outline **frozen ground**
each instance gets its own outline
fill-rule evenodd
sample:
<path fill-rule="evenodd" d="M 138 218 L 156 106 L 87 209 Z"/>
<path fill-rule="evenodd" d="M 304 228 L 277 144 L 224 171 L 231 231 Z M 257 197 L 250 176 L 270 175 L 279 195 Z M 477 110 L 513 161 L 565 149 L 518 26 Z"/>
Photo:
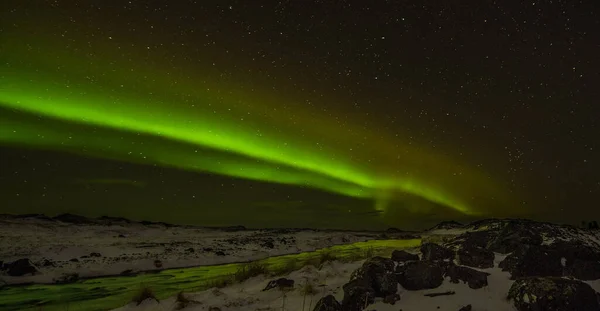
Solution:
<path fill-rule="evenodd" d="M 342 286 L 347 283 L 352 272 L 362 265 L 363 261 L 354 263 L 345 263 L 335 262 L 324 265 L 320 270 L 309 265 L 284 277 L 295 280 L 295 289 L 285 293 L 285 304 L 282 292 L 275 289 L 267 291 L 262 291 L 272 278 L 259 277 L 253 278 L 245 282 L 220 289 L 215 288 L 197 293 L 188 293 L 184 296 L 193 302 L 188 304 L 184 310 L 194 311 L 209 310 L 234 310 L 245 311 L 270 310 L 295 311 L 312 310 L 316 302 L 322 297 L 329 294 L 334 295 L 339 302 L 343 299 L 343 293 Z M 381 298 L 364 310 L 391 311 L 423 311 L 427 310 L 456 311 L 465 306 L 470 304 L 473 311 L 493 311 L 516 310 L 510 301 L 506 300 L 506 295 L 513 281 L 509 280 L 510 275 L 506 272 L 502 272 L 496 265 L 506 256 L 496 253 L 495 267 L 488 269 L 477 269 L 491 274 L 488 278 L 488 286 L 480 289 L 471 289 L 466 283 L 455 284 L 446 279 L 441 287 L 429 290 L 406 291 L 398 284 L 401 300 L 392 305 L 383 303 Z M 114 311 L 166 311 L 175 310 L 179 307 L 175 296 L 162 301 L 146 300 L 137 307 L 135 302 Z M 306 284 L 311 284 L 317 291 L 313 294 L 304 295 Z M 448 292 L 453 291 L 455 295 L 449 295 L 433 297 L 423 296 L 427 294 Z"/>
<path fill-rule="evenodd" d="M 6 263 L 23 258 L 28 258 L 41 273 L 17 277 L 1 276 L 7 284 L 30 283 L 51 283 L 68 273 L 76 273 L 83 277 L 118 275 L 124 272 L 132 272 L 249 261 L 279 255 L 305 252 L 342 244 L 347 244 L 375 239 L 379 233 L 367 232 L 347 232 L 281 229 L 277 230 L 243 230 L 239 228 L 216 229 L 113 221 L 100 223 L 76 224 L 48 219 L 30 218 L 22 219 L 0 218 L 0 259 Z"/>

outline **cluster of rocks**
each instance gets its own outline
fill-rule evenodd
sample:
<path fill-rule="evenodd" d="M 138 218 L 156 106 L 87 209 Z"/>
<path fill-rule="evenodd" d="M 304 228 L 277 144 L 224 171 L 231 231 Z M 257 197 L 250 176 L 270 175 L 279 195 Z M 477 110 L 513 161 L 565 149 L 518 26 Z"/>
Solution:
<path fill-rule="evenodd" d="M 431 289 L 441 286 L 445 279 L 455 283 L 463 282 L 473 289 L 479 289 L 487 286 L 489 274 L 475 269 L 485 269 L 494 267 L 495 253 L 508 254 L 499 266 L 504 271 L 508 271 L 514 281 L 506 297 L 512 300 L 518 311 L 542 310 L 587 311 L 600 310 L 600 296 L 584 280 L 593 280 L 600 279 L 600 245 L 595 246 L 583 237 L 566 242 L 564 228 L 521 220 L 489 221 L 474 224 L 473 231 L 458 236 L 445 244 L 424 243 L 421 247 L 421 256 L 403 251 L 394 251 L 391 258 L 375 257 L 367 260 L 360 268 L 353 272 L 348 283 L 343 286 L 344 295 L 342 301 L 338 302 L 333 296 L 326 296 L 317 303 L 314 311 L 359 311 L 374 303 L 376 298 L 382 298 L 383 303 L 396 304 L 401 298 L 398 292 L 398 284 L 408 291 Z M 554 237 L 553 244 L 544 245 L 544 237 Z M 456 227 L 456 223 L 448 223 L 444 227 Z M 434 295 L 453 295 L 453 291 Z M 472 306 L 468 305 L 459 310 L 470 310 Z M 580 233 L 572 232 L 573 237 Z M 580 230 L 573 228 L 568 228 L 566 230 Z"/>

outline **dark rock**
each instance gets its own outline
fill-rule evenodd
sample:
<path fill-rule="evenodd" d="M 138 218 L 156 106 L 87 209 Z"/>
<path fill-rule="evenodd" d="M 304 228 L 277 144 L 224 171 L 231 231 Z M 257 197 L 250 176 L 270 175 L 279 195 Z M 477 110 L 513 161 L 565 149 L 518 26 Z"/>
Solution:
<path fill-rule="evenodd" d="M 433 243 L 425 243 L 421 245 L 422 258 L 421 259 L 426 261 L 437 260 L 452 259 L 455 255 L 453 251 L 449 249 Z"/>
<path fill-rule="evenodd" d="M 154 260 L 154 266 L 157 268 L 162 268 L 163 264 L 161 260 Z"/>
<path fill-rule="evenodd" d="M 102 256 L 101 254 L 96 252 L 93 252 L 88 255 L 91 257 L 102 257 Z"/>
<path fill-rule="evenodd" d="M 430 230 L 443 229 L 448 229 L 461 228 L 464 226 L 460 223 L 455 221 L 443 221 L 431 228 Z"/>
<path fill-rule="evenodd" d="M 134 276 L 135 274 L 132 269 L 128 269 L 123 271 L 119 274 L 122 276 Z"/>
<path fill-rule="evenodd" d="M 493 252 L 479 247 L 462 247 L 457 253 L 457 259 L 460 264 L 463 265 L 480 268 L 492 268 L 494 265 L 494 259 L 495 257 Z"/>
<path fill-rule="evenodd" d="M 61 275 L 58 279 L 56 279 L 53 281 L 57 284 L 68 284 L 77 282 L 79 279 L 79 274 L 75 273 L 69 273 Z"/>
<path fill-rule="evenodd" d="M 185 249 L 185 252 L 188 253 L 194 253 L 195 252 L 194 248 L 190 248 L 192 247 Z"/>
<path fill-rule="evenodd" d="M 350 281 L 361 279 L 365 281 L 365 283 L 373 289 L 375 293 L 375 297 L 380 297 L 382 298 L 397 292 L 397 285 L 398 283 L 397 278 L 394 272 L 394 262 L 390 259 L 379 257 L 374 257 L 365 261 L 363 265 L 351 274 Z"/>
<path fill-rule="evenodd" d="M 87 255 L 83 255 L 85 256 L 81 256 L 80 259 L 86 259 L 91 258 Z"/>
<path fill-rule="evenodd" d="M 499 263 L 499 267 L 504 271 L 509 271 L 513 280 L 521 277 L 544 276 L 561 276 L 563 273 L 563 267 L 561 263 L 561 256 L 555 249 L 548 246 L 532 246 L 524 245 L 506 257 L 503 261 Z"/>
<path fill-rule="evenodd" d="M 277 288 L 281 290 L 285 289 L 289 289 L 294 287 L 294 280 L 283 278 L 278 278 L 280 279 L 270 281 L 267 285 L 262 291 L 266 291 L 275 288 Z"/>
<path fill-rule="evenodd" d="M 397 228 L 392 227 L 387 229 L 386 228 L 386 233 L 400 233 L 403 231 Z"/>
<path fill-rule="evenodd" d="M 80 261 L 76 258 L 73 258 L 69 260 L 69 262 L 73 262 L 77 263 Z"/>
<path fill-rule="evenodd" d="M 384 296 L 383 302 L 387 304 L 395 305 L 395 303 L 401 299 L 400 295 L 397 293 L 393 293 L 395 294 L 391 294 L 385 297 Z"/>
<path fill-rule="evenodd" d="M 443 270 L 437 263 L 430 261 L 421 261 L 419 262 L 409 262 L 402 266 L 398 266 L 396 270 L 399 283 L 404 288 L 408 290 L 414 290 L 431 289 L 439 287 L 443 282 Z"/>
<path fill-rule="evenodd" d="M 35 275 L 38 271 L 35 266 L 34 267 L 28 258 L 23 258 L 15 261 L 11 263 L 4 264 L 6 272 L 9 276 L 13 276 L 17 277 L 26 275 L 28 274 Z"/>
<path fill-rule="evenodd" d="M 420 260 L 418 255 L 409 253 L 403 250 L 395 250 L 392 252 L 391 259 L 394 261 L 399 262 L 412 261 L 416 261 Z"/>
<path fill-rule="evenodd" d="M 126 236 L 122 234 L 120 234 L 119 233 L 118 238 L 126 238 Z"/>
<path fill-rule="evenodd" d="M 327 295 L 319 300 L 316 304 L 314 309 L 312 310 L 315 311 L 342 311 L 342 307 L 340 303 L 337 301 L 333 295 Z"/>
<path fill-rule="evenodd" d="M 468 305 L 467 305 L 459 309 L 458 311 L 470 311 L 472 310 L 472 306 L 470 304 Z"/>
<path fill-rule="evenodd" d="M 226 256 L 226 254 L 222 251 L 218 251 L 214 253 L 218 256 Z"/>
<path fill-rule="evenodd" d="M 103 222 L 110 223 L 108 224 L 119 223 L 131 223 L 132 221 L 128 219 L 121 217 L 103 216 L 101 216 L 97 218 L 97 219 Z"/>
<path fill-rule="evenodd" d="M 77 224 L 91 224 L 95 222 L 83 216 L 75 215 L 67 213 L 63 214 L 61 214 L 52 218 L 56 220 L 66 223 Z"/>
<path fill-rule="evenodd" d="M 424 294 L 424 296 L 429 297 L 447 296 L 451 295 L 455 295 L 455 292 L 453 291 L 446 291 L 448 292 L 432 293 Z"/>
<path fill-rule="evenodd" d="M 45 259 L 41 261 L 40 265 L 44 267 L 54 267 L 57 265 L 54 262 L 48 259 Z"/>
<path fill-rule="evenodd" d="M 209 307 L 208 311 L 221 311 L 221 308 L 212 306 L 210 307 Z"/>
<path fill-rule="evenodd" d="M 565 268 L 564 273 L 565 276 L 571 276 L 578 279 L 587 281 L 600 279 L 600 262 L 598 261 L 583 260 L 575 259 L 572 263 Z"/>
<path fill-rule="evenodd" d="M 559 242 L 549 246 L 557 252 L 559 256 L 566 258 L 566 266 L 570 266 L 575 260 L 592 261 L 600 261 L 600 251 L 584 245 L 578 243 L 568 242 Z"/>
<path fill-rule="evenodd" d="M 203 248 L 203 251 L 206 252 L 212 252 L 213 250 L 213 248 Z"/>
<path fill-rule="evenodd" d="M 487 248 L 489 250 L 500 253 L 505 254 L 513 252 L 523 245 L 530 245 L 537 246 L 542 244 L 543 240 L 542 236 L 537 232 L 535 231 L 535 227 L 528 223 L 529 222 L 512 220 L 507 223 L 500 231 L 495 238 L 490 241 Z"/>
<path fill-rule="evenodd" d="M 452 265 L 447 269 L 445 276 L 450 278 L 450 282 L 455 283 L 459 283 L 460 280 L 468 284 L 469 287 L 473 289 L 478 289 L 484 287 L 488 285 L 487 276 L 491 274 L 479 271 L 467 267 Z"/>
<path fill-rule="evenodd" d="M 343 286 L 344 296 L 342 303 L 342 310 L 347 311 L 360 311 L 364 310 L 366 306 L 374 303 L 375 299 L 375 291 L 365 280 L 361 279 L 357 279 L 348 283 Z"/>
<path fill-rule="evenodd" d="M 514 306 L 520 311 L 554 310 L 567 311 L 596 311 L 600 310 L 600 305 L 597 298 L 596 292 L 587 284 L 580 281 L 554 277 L 531 277 L 516 280 L 511 287 L 508 294 L 508 298 L 514 300 Z"/>
<path fill-rule="evenodd" d="M 3 261 L 0 261 L 0 270 L 3 271 L 4 269 L 4 265 Z"/>
<path fill-rule="evenodd" d="M 275 247 L 273 242 L 271 241 L 266 241 L 260 245 L 263 246 L 261 247 L 272 249 Z"/>

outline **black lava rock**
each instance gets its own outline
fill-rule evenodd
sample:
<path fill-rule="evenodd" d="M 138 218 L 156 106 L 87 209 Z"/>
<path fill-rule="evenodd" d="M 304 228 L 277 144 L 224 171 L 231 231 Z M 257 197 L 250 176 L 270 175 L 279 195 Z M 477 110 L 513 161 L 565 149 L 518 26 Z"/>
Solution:
<path fill-rule="evenodd" d="M 400 262 L 412 261 L 416 261 L 420 260 L 418 255 L 409 253 L 403 250 L 394 250 L 392 253 L 391 258 L 393 261 Z"/>
<path fill-rule="evenodd" d="M 409 262 L 402 266 L 398 266 L 396 270 L 399 283 L 404 288 L 408 290 L 414 290 L 431 289 L 439 287 L 443 282 L 443 270 L 438 263 L 431 261 L 420 261 L 418 262 Z"/>
<path fill-rule="evenodd" d="M 102 257 L 102 256 L 101 254 L 96 252 L 93 252 L 88 255 L 91 257 Z"/>
<path fill-rule="evenodd" d="M 380 297 L 382 298 L 397 292 L 397 285 L 398 283 L 397 278 L 394 272 L 394 262 L 390 259 L 379 257 L 374 257 L 369 259 L 359 268 L 351 274 L 350 281 L 359 279 L 364 280 L 365 283 L 373 289 L 375 293 L 375 297 Z"/>
<path fill-rule="evenodd" d="M 316 304 L 314 309 L 312 310 L 315 311 L 342 311 L 342 307 L 340 303 L 337 301 L 333 295 L 327 295 L 319 300 Z"/>
<path fill-rule="evenodd" d="M 264 248 L 274 249 L 273 248 L 275 247 L 273 242 L 271 241 L 266 241 L 260 245 Z"/>
<path fill-rule="evenodd" d="M 6 272 L 9 276 L 13 276 L 17 277 L 22 276 L 29 274 L 34 275 L 39 271 L 31 263 L 28 258 L 23 258 L 15 261 L 11 263 L 4 264 Z"/>
<path fill-rule="evenodd" d="M 450 278 L 450 282 L 455 283 L 459 283 L 460 280 L 468 284 L 469 287 L 473 289 L 478 289 L 484 287 L 488 285 L 487 278 L 490 274 L 485 272 L 478 271 L 470 268 L 461 266 L 451 265 L 447 270 L 445 276 Z"/>
<path fill-rule="evenodd" d="M 516 280 L 511 287 L 508 294 L 508 298 L 514 300 L 514 306 L 520 311 L 554 310 L 559 311 L 596 311 L 600 310 L 600 305 L 595 291 L 587 284 L 580 281 L 554 277 L 535 277 Z"/>
<path fill-rule="evenodd" d="M 508 271 L 511 275 L 512 280 L 523 277 L 542 276 L 562 276 L 563 272 L 563 267 L 561 261 L 561 256 L 555 249 L 548 246 L 533 246 L 523 245 L 499 263 L 499 267 L 504 271 Z"/>
<path fill-rule="evenodd" d="M 348 283 L 343 286 L 344 296 L 342 303 L 342 310 L 347 311 L 363 311 L 365 307 L 369 305 L 374 303 L 375 299 L 375 292 L 373 288 L 362 279 L 356 279 Z"/>
<path fill-rule="evenodd" d="M 457 253 L 457 257 L 459 264 L 463 265 L 480 268 L 492 268 L 494 265 L 494 259 L 495 257 L 493 252 L 479 247 L 462 247 Z"/>
<path fill-rule="evenodd" d="M 581 280 L 596 280 L 600 279 L 600 261 L 583 260 L 575 259 L 565 268 L 564 273 L 565 276 L 571 276 Z"/>
<path fill-rule="evenodd" d="M 294 280 L 284 278 L 280 278 L 275 280 L 270 281 L 262 291 L 266 291 L 275 288 L 281 289 L 281 290 L 285 289 L 289 289 L 294 287 Z"/>
<path fill-rule="evenodd" d="M 421 245 L 422 259 L 423 261 L 440 260 L 451 259 L 455 256 L 454 251 L 449 249 L 433 243 L 425 243 Z"/>

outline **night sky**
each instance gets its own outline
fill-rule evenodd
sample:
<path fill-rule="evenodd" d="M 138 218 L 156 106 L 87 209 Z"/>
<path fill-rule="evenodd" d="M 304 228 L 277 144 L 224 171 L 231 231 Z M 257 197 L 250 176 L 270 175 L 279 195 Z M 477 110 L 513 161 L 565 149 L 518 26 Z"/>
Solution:
<path fill-rule="evenodd" d="M 339 0 L 257 1 L 89 1 L 6 0 L 0 7 L 0 213 L 74 213 L 89 216 L 105 215 L 197 225 L 244 225 L 253 227 L 385 228 L 393 226 L 409 229 L 422 228 L 443 220 L 465 221 L 491 217 L 521 217 L 571 223 L 600 218 L 600 72 L 600 17 L 595 1 L 343 1 Z"/>

